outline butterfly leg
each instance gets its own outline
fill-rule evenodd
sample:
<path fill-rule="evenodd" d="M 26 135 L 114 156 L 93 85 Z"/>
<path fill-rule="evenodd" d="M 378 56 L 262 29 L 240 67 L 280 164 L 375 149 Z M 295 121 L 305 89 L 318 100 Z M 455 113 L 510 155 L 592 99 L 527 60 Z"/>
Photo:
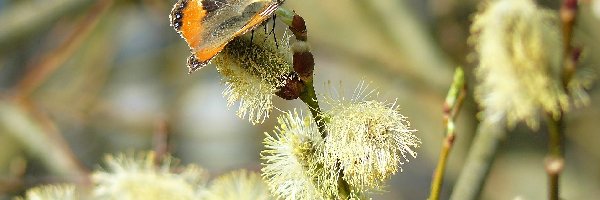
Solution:
<path fill-rule="evenodd" d="M 276 35 L 275 31 L 276 21 L 276 15 L 273 15 L 273 25 L 270 33 L 269 34 L 273 33 L 273 37 L 276 47 L 277 48 L 278 48 L 278 44 Z"/>

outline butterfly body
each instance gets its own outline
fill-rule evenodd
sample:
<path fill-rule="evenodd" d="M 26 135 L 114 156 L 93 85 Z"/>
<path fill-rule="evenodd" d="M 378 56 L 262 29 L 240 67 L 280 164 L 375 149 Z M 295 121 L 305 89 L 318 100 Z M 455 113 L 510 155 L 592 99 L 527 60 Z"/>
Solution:
<path fill-rule="evenodd" d="M 190 73 L 205 66 L 234 38 L 254 29 L 268 19 L 283 2 L 283 0 L 179 0 L 175 5 L 171 12 L 170 17 L 171 25 L 180 35 L 187 42 L 192 54 L 188 59 L 188 67 Z"/>

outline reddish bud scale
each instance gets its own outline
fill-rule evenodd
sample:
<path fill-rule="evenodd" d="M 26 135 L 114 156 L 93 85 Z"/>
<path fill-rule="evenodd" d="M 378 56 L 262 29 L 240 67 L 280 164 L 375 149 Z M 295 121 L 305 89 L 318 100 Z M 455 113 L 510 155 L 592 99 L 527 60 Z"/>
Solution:
<path fill-rule="evenodd" d="M 444 141 L 443 144 L 445 147 L 450 148 L 451 148 L 454 143 L 456 137 L 453 133 L 452 135 L 447 136 Z"/>
<path fill-rule="evenodd" d="M 564 0 L 563 2 L 563 6 L 565 6 L 565 8 L 572 10 L 576 10 L 577 8 L 577 6 L 578 0 Z"/>
<path fill-rule="evenodd" d="M 313 72 L 315 63 L 314 62 L 314 58 L 311 52 L 294 52 L 293 57 L 293 66 L 295 73 L 296 71 L 302 80 L 312 77 Z"/>
<path fill-rule="evenodd" d="M 298 41 L 307 41 L 307 32 L 305 23 L 304 19 L 300 16 L 298 15 L 294 15 L 292 21 L 292 25 L 289 27 L 292 32 Z"/>
<path fill-rule="evenodd" d="M 579 47 L 575 48 L 572 49 L 571 59 L 576 62 L 579 61 L 580 56 L 581 58 L 582 49 Z"/>
<path fill-rule="evenodd" d="M 280 88 L 280 90 L 275 93 L 278 96 L 286 100 L 292 100 L 298 98 L 304 90 L 305 86 L 303 81 L 299 78 L 297 74 L 292 72 L 287 78 L 285 85 Z"/>
<path fill-rule="evenodd" d="M 563 23 L 566 23 L 573 24 L 576 16 L 576 12 L 578 8 L 578 1 L 576 0 L 564 0 L 561 6 L 560 13 Z"/>

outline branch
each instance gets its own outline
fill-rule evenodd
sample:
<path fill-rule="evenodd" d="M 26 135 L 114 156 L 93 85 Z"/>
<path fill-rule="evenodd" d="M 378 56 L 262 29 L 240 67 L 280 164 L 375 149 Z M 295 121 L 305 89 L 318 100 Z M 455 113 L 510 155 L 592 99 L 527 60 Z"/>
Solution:
<path fill-rule="evenodd" d="M 464 166 L 459 176 L 458 180 L 450 197 L 451 200 L 474 200 L 479 198 L 485 180 L 493 162 L 500 143 L 506 136 L 506 131 L 502 128 L 504 126 L 496 124 L 483 120 L 479 125 L 468 156 Z"/>
<path fill-rule="evenodd" d="M 429 200 L 438 200 L 441 190 L 446 166 L 449 154 L 456 138 L 455 133 L 455 120 L 462 105 L 466 92 L 466 88 L 463 69 L 459 67 L 455 69 L 454 79 L 444 103 L 444 115 L 445 137 L 443 142 L 439 160 L 435 170 L 431 186 Z"/>
<path fill-rule="evenodd" d="M 548 178 L 548 199 L 553 200 L 559 200 L 560 196 L 559 177 L 564 168 L 564 129 L 563 125 L 564 121 L 564 112 L 562 112 L 558 118 L 554 118 L 551 114 L 547 114 L 548 124 L 547 122 L 549 138 L 548 145 L 549 150 L 546 157 L 545 168 Z M 560 10 L 560 15 L 562 23 L 563 43 L 563 62 L 562 81 L 564 90 L 568 90 L 568 85 L 575 73 L 577 60 L 578 56 L 572 56 L 573 52 L 572 42 L 573 32 L 573 28 L 575 24 L 577 14 L 578 4 L 578 0 L 563 0 Z"/>
<path fill-rule="evenodd" d="M 299 78 L 304 84 L 304 88 L 299 98 L 308 106 L 310 111 L 321 134 L 321 137 L 325 139 L 327 135 L 326 124 L 325 126 L 326 120 L 319 105 L 313 83 L 314 62 L 314 58 L 306 42 L 308 38 L 305 22 L 303 18 L 292 11 L 281 8 L 277 9 L 277 16 L 287 25 L 294 35 L 297 41 L 292 48 L 293 52 L 293 65 L 294 71 L 298 74 Z M 344 174 L 340 172 L 338 179 L 338 193 L 341 198 L 346 199 L 349 197 L 351 192 L 349 184 L 342 178 Z"/>

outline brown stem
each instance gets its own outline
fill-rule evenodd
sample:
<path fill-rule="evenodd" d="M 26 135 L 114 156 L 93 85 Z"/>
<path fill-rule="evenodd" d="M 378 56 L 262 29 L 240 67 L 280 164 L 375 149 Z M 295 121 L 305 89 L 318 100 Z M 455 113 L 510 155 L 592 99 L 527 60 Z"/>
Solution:
<path fill-rule="evenodd" d="M 575 71 L 575 64 L 571 55 L 573 53 L 572 38 L 573 32 L 573 28 L 575 24 L 578 7 L 577 4 L 577 0 L 564 0 L 561 6 L 560 11 L 560 15 L 562 24 L 563 44 L 564 61 L 563 72 L 563 85 L 567 86 Z"/>
<path fill-rule="evenodd" d="M 551 114 L 548 114 L 549 150 L 545 163 L 545 169 L 547 173 L 548 177 L 549 196 L 548 199 L 553 200 L 560 200 L 559 185 L 559 176 L 562 171 L 564 167 L 564 133 L 562 123 L 563 122 L 562 118 L 555 120 L 553 119 Z"/>
<path fill-rule="evenodd" d="M 548 147 L 549 149 L 546 157 L 545 168 L 548 178 L 548 199 L 553 200 L 560 200 L 560 186 L 559 182 L 561 173 L 564 167 L 564 130 L 563 126 L 564 120 L 564 112 L 561 112 L 559 117 L 555 118 L 550 114 L 547 115 L 548 123 L 547 122 L 549 138 Z M 562 23 L 563 43 L 563 88 L 568 91 L 568 85 L 574 75 L 576 68 L 576 57 L 570 55 L 574 54 L 572 44 L 573 30 L 575 23 L 578 9 L 577 0 L 563 0 L 560 10 L 560 15 Z"/>
<path fill-rule="evenodd" d="M 162 161 L 163 161 L 165 157 L 169 155 L 169 149 L 170 151 L 169 144 L 170 139 L 169 134 L 169 125 L 166 119 L 159 119 L 156 124 L 156 128 L 153 136 L 154 148 L 155 154 L 156 154 L 154 162 L 156 166 L 159 166 Z"/>

